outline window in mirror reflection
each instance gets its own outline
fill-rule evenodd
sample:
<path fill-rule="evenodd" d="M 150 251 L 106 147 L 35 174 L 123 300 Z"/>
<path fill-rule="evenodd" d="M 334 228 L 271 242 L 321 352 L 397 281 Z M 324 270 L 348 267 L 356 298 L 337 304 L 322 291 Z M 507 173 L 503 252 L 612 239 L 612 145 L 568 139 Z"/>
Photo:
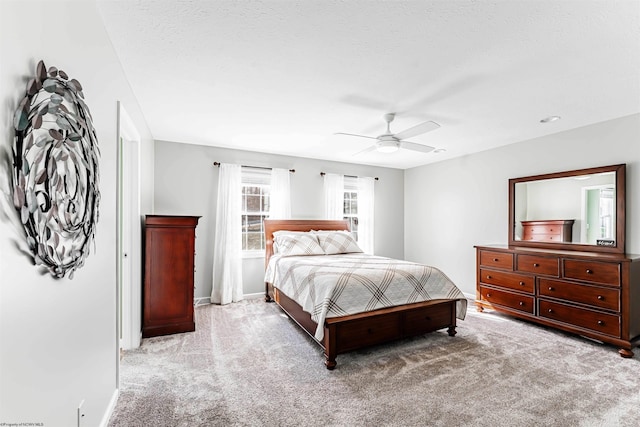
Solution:
<path fill-rule="evenodd" d="M 515 231 L 514 235 L 516 240 L 554 241 L 608 246 L 615 245 L 615 206 L 615 171 L 605 173 L 515 183 Z M 562 237 L 554 237 L 561 227 L 569 228 L 568 233 L 564 233 L 565 239 L 568 234 L 568 240 L 562 240 Z"/>

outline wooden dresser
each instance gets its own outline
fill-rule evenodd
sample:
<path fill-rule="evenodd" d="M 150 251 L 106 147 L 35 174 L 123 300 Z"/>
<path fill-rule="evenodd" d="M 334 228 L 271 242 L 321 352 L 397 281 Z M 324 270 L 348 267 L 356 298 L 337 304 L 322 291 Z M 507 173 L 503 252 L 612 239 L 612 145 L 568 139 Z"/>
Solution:
<path fill-rule="evenodd" d="M 523 235 L 522 239 L 526 241 L 529 240 L 553 242 L 572 242 L 572 232 L 574 220 L 538 220 L 536 221 L 521 221 L 523 229 Z"/>
<path fill-rule="evenodd" d="M 194 296 L 194 276 L 195 230 L 199 217 L 189 216 L 169 216 L 147 215 L 145 221 L 144 257 L 145 261 L 144 276 L 142 337 L 148 337 L 183 332 L 195 331 L 195 327 L 193 306 Z"/>
<path fill-rule="evenodd" d="M 640 340 L 640 255 L 614 254 L 503 246 L 476 246 L 477 256 L 477 287 L 476 304 L 479 311 L 489 308 L 538 323 L 598 340 L 618 347 L 621 357 L 633 357 L 632 349 Z"/>

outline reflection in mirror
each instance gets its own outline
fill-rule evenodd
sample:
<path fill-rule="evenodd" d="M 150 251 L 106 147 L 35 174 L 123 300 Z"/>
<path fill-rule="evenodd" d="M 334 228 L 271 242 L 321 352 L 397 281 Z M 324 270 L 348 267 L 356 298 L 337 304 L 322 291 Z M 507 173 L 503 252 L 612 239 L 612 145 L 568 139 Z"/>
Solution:
<path fill-rule="evenodd" d="M 611 172 L 598 173 L 522 182 L 516 182 L 514 193 L 514 239 L 520 241 L 538 241 L 542 242 L 575 243 L 603 246 L 616 246 L 616 172 Z"/>

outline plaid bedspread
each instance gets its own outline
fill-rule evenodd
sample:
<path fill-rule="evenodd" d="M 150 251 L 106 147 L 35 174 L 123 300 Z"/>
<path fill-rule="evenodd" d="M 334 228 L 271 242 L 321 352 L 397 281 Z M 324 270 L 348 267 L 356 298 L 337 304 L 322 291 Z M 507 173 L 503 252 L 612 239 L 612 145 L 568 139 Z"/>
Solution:
<path fill-rule="evenodd" d="M 387 307 L 438 299 L 456 299 L 456 317 L 463 320 L 466 314 L 467 302 L 465 296 L 446 275 L 436 268 L 410 262 L 359 253 L 354 254 L 280 257 L 276 254 L 271 257 L 265 276 L 265 281 L 271 283 L 286 295 L 296 301 L 311 317 L 318 325 L 314 337 L 321 342 L 324 332 L 323 326 L 326 318 L 336 317 L 364 312 Z"/>

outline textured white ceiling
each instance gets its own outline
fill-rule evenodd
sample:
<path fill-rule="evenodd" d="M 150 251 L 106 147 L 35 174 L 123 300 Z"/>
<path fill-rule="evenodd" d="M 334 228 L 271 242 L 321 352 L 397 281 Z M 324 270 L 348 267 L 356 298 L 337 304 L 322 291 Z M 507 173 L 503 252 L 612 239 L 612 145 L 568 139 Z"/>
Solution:
<path fill-rule="evenodd" d="M 408 168 L 640 112 L 640 1 L 565 0 L 433 1 L 309 0 L 305 1 L 101 0 L 97 1 L 108 32 L 155 139 L 400 168 Z M 441 128 L 410 140 L 447 150 L 441 154 L 425 154 L 402 150 L 389 154 L 374 152 L 358 156 L 352 155 L 370 145 L 367 139 L 334 136 L 335 131 L 376 136 L 385 130 L 384 113 L 397 112 L 391 131 L 398 132 L 428 119 L 439 123 Z M 549 115 L 562 115 L 562 120 L 542 125 L 539 120 Z"/>

